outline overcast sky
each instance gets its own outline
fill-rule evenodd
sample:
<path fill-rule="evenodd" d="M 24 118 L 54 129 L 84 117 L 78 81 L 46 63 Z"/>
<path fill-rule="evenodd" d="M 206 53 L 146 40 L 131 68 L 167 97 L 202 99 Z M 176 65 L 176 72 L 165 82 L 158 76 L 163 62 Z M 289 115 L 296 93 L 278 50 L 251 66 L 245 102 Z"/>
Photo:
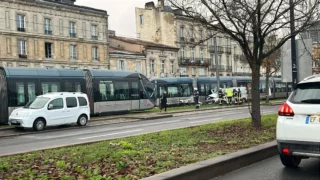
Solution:
<path fill-rule="evenodd" d="M 146 2 L 150 2 L 152 0 L 77 0 L 75 4 L 80 5 L 87 6 L 99 9 L 105 10 L 108 12 L 109 16 L 109 29 L 112 30 L 116 30 L 116 34 L 120 36 L 132 37 L 136 37 L 135 15 L 135 7 L 145 8 L 144 7 L 144 6 Z M 156 0 L 155 3 L 157 2 Z"/>

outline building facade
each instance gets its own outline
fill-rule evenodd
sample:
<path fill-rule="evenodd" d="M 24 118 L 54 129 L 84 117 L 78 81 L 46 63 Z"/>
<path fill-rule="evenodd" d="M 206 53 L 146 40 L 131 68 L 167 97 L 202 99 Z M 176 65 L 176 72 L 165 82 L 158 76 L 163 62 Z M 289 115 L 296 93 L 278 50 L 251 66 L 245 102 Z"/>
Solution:
<path fill-rule="evenodd" d="M 131 53 L 135 52 L 136 54 L 143 53 L 145 58 L 144 61 L 136 58 L 135 62 L 131 60 L 123 58 L 123 59 L 120 58 L 116 59 L 112 58 L 111 63 L 111 69 L 126 70 L 130 70 L 141 71 L 141 73 L 145 75 L 149 78 L 158 77 L 174 77 L 178 75 L 178 53 L 179 49 L 177 48 L 152 42 L 129 38 L 116 36 L 110 36 L 110 49 L 114 48 L 121 49 L 124 51 L 130 51 Z"/>
<path fill-rule="evenodd" d="M 82 68 L 107 69 L 109 65 L 108 52 L 108 15 L 106 11 L 80 6 L 74 5 L 75 0 L 56 1 L 52 0 L 0 0 L 0 7 L 0 66 L 34 67 L 61 68 Z"/>
<path fill-rule="evenodd" d="M 179 62 L 179 72 L 180 76 L 194 77 L 203 76 L 216 76 L 216 70 L 218 67 L 220 76 L 232 76 L 232 73 L 236 71 L 246 72 L 248 66 L 243 66 L 242 69 L 234 66 L 236 61 L 235 57 L 240 54 L 240 48 L 227 36 L 223 34 L 216 34 L 201 24 L 183 15 L 181 11 L 172 9 L 168 6 L 165 6 L 163 0 L 159 0 L 157 6 L 152 2 L 146 3 L 144 8 L 136 8 L 136 30 L 138 34 L 138 38 L 142 40 L 148 40 L 154 42 L 176 47 L 179 48 L 178 58 Z M 217 51 L 216 53 L 214 48 L 215 40 L 217 43 Z M 215 59 L 217 53 L 217 62 Z"/>

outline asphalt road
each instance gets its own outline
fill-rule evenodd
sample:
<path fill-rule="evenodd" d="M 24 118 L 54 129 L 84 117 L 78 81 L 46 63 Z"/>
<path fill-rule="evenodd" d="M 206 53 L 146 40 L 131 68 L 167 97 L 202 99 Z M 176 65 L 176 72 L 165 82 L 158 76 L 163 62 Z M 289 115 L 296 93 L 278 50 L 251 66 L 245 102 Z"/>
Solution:
<path fill-rule="evenodd" d="M 194 126 L 217 122 L 220 121 L 250 117 L 247 106 L 239 109 L 229 110 L 225 110 L 221 109 L 210 112 L 205 112 L 191 115 L 187 113 L 181 114 L 177 117 L 152 120 L 108 125 L 104 125 L 92 127 L 88 127 L 73 129 L 62 129 L 58 131 L 54 131 L 18 136 L 3 138 L 0 139 L 0 156 L 20 153 L 24 153 L 32 151 L 69 145 L 73 145 L 82 143 L 99 141 L 143 134 L 167 130 Z M 262 114 L 272 114 L 277 113 L 279 106 L 262 106 Z"/>
<path fill-rule="evenodd" d="M 320 180 L 320 159 L 307 159 L 303 160 L 298 169 L 292 169 L 286 168 L 282 165 L 280 160 L 278 156 L 273 157 L 265 160 L 247 167 L 238 170 L 230 173 L 224 176 L 213 179 L 214 180 Z"/>

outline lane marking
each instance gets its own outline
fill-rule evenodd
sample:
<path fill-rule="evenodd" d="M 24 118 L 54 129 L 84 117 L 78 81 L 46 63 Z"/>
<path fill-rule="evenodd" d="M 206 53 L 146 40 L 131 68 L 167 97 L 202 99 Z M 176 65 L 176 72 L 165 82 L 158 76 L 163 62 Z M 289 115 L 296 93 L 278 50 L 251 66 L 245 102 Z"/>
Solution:
<path fill-rule="evenodd" d="M 198 121 L 188 122 L 191 124 L 199 123 L 213 121 L 220 120 L 223 118 L 213 118 L 215 119 L 205 120 Z"/>
<path fill-rule="evenodd" d="M 94 136 L 88 137 L 80 138 L 78 139 L 83 140 L 95 138 L 102 137 L 115 135 L 124 134 L 135 132 L 143 131 L 143 129 L 138 129 L 136 130 L 126 131 L 114 133 L 107 134 Z"/>

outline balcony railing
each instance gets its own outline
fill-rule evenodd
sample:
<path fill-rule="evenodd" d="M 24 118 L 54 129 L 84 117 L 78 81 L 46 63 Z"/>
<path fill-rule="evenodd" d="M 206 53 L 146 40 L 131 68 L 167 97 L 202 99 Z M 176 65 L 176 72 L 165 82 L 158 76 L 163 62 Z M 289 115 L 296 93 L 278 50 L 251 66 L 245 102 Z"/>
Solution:
<path fill-rule="evenodd" d="M 19 27 L 18 26 L 17 31 L 22 32 L 26 32 L 26 28 L 22 27 Z"/>
<path fill-rule="evenodd" d="M 226 47 L 225 50 L 225 51 L 227 54 L 231 54 L 231 48 L 230 47 Z"/>
<path fill-rule="evenodd" d="M 222 46 L 217 46 L 217 53 L 221 53 L 220 54 L 224 53 L 224 50 Z M 214 45 L 209 45 L 208 50 L 209 48 L 209 52 L 214 53 L 215 51 Z"/>
<path fill-rule="evenodd" d="M 232 72 L 232 66 L 226 66 L 226 71 L 231 72 Z"/>
<path fill-rule="evenodd" d="M 206 58 L 198 58 L 182 57 L 184 58 L 180 58 L 179 63 L 181 65 L 188 65 L 199 66 L 203 66 L 208 67 L 209 65 L 209 60 Z"/>
<path fill-rule="evenodd" d="M 27 55 L 25 54 L 19 54 L 19 58 L 23 59 L 27 59 Z"/>

